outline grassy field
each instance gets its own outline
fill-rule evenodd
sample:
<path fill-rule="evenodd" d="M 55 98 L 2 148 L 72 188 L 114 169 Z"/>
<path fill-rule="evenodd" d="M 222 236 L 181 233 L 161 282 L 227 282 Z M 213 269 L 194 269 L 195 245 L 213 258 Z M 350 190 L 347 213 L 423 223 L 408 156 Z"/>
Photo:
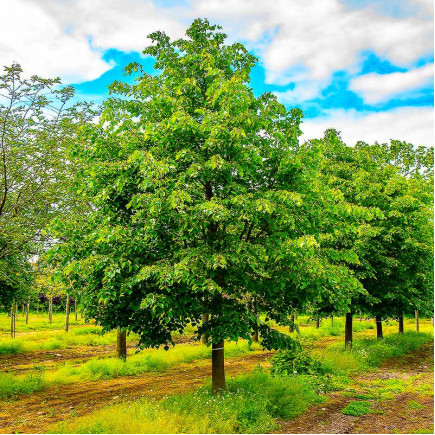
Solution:
<path fill-rule="evenodd" d="M 211 395 L 209 381 L 211 349 L 193 340 L 193 328 L 187 328 L 184 335 L 174 337 L 179 343 L 169 350 L 147 349 L 135 354 L 136 335 L 128 335 L 129 352 L 126 364 L 115 357 L 116 332 L 110 332 L 103 335 L 99 326 L 72 318 L 70 332 L 63 331 L 64 315 L 55 314 L 51 325 L 45 315 L 32 313 L 26 326 L 24 318 L 18 317 L 16 339 L 8 337 L 8 316 L 0 314 L 0 397 L 6 405 L 4 415 L 0 414 L 0 428 L 2 432 L 20 431 L 66 433 L 264 433 L 279 430 L 292 422 L 311 418 L 311 409 L 327 409 L 337 396 L 341 398 L 339 413 L 344 418 L 364 419 L 368 415 L 382 416 L 379 406 L 403 396 L 407 398 L 407 412 L 416 414 L 426 412 L 428 399 L 433 400 L 433 369 L 415 373 L 407 367 L 405 377 L 385 378 L 383 367 L 392 361 L 405 361 L 433 342 L 433 328 L 429 319 L 420 320 L 420 333 L 415 332 L 414 319 L 405 320 L 405 334 L 398 334 L 397 321 L 384 322 L 384 340 L 376 340 L 373 319 L 354 320 L 354 344 L 351 352 L 345 351 L 343 344 L 344 318 L 322 319 L 319 329 L 308 316 L 298 316 L 298 330 L 290 334 L 303 344 L 304 352 L 283 375 L 269 369 L 282 359 L 271 353 L 263 353 L 259 344 L 246 342 L 226 343 L 225 350 L 228 378 L 228 391 L 218 396 Z M 65 397 L 60 401 L 54 399 L 56 392 L 65 391 Z M 425 425 L 417 430 L 429 430 L 433 422 L 424 421 Z M 434 358 L 431 349 L 424 358 Z M 142 389 L 155 383 L 148 393 Z M 92 396 L 92 407 L 85 406 Z"/>

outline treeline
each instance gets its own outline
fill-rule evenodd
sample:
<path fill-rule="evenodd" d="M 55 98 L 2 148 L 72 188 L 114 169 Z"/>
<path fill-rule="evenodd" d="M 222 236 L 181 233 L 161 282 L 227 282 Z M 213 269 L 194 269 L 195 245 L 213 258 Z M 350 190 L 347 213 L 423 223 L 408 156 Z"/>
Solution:
<path fill-rule="evenodd" d="M 57 286 L 81 301 L 86 317 L 95 319 L 105 330 L 132 331 L 138 334 L 141 348 L 173 344 L 171 334 L 190 324 L 197 328 L 197 336 L 212 346 L 213 390 L 225 388 L 224 342 L 259 335 L 263 347 L 270 349 L 293 347 L 293 339 L 269 326 L 268 320 L 293 329 L 295 312 L 309 312 L 316 318 L 347 314 L 346 345 L 351 346 L 352 315 L 361 312 L 378 320 L 378 332 L 383 318 L 400 319 L 417 311 L 426 316 L 433 316 L 433 148 L 417 147 L 403 141 L 347 146 L 335 130 L 327 130 L 323 138 L 300 143 L 302 112 L 298 109 L 287 110 L 270 92 L 256 97 L 249 85 L 249 74 L 257 60 L 240 44 L 225 45 L 226 36 L 205 20 L 194 20 L 183 39 L 172 41 L 162 31 L 149 35 L 152 43 L 143 53 L 155 58 L 156 75 L 146 74 L 138 63 L 125 68 L 134 79 L 132 83 L 114 82 L 110 87 L 110 96 L 96 112 L 83 103 L 64 110 L 73 90 L 57 90 L 57 81 L 23 80 L 18 64 L 6 69 L 1 88 L 10 105 L 1 107 L 2 159 L 0 223 L 0 288 L 2 303 L 9 306 L 25 297 L 35 273 L 48 278 L 44 285 Z M 28 260 L 33 255 L 39 255 L 38 266 L 32 267 Z"/>

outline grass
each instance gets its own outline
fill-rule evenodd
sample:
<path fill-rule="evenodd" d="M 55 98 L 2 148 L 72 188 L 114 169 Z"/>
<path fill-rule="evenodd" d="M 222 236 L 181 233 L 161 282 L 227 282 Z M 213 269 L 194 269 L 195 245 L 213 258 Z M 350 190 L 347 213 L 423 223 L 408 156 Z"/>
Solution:
<path fill-rule="evenodd" d="M 346 407 L 342 409 L 342 413 L 346 415 L 356 416 L 360 416 L 365 415 L 372 412 L 371 407 L 371 403 L 364 401 L 351 401 Z"/>
<path fill-rule="evenodd" d="M 28 377 L 18 376 L 13 377 L 18 384 L 23 386 L 21 390 L 16 390 L 7 386 L 11 375 L 5 374 L 0 374 L 0 397 L 5 398 L 20 393 L 26 393 L 26 386 L 29 382 L 29 392 L 40 390 L 53 385 L 69 384 L 74 382 L 93 381 L 101 379 L 110 379 L 123 376 L 139 375 L 146 372 L 161 371 L 180 364 L 211 358 L 211 348 L 203 345 L 186 345 L 177 346 L 167 351 L 163 349 L 149 349 L 131 356 L 124 362 L 117 358 L 94 358 L 80 365 L 67 364 L 58 370 L 43 372 L 39 374 L 38 383 L 34 384 Z M 225 347 L 226 357 L 233 357 L 243 355 L 253 351 L 260 350 L 260 346 L 243 341 L 239 343 L 228 343 Z"/>
<path fill-rule="evenodd" d="M 267 433 L 278 428 L 276 418 L 287 419 L 303 413 L 314 402 L 319 401 L 319 397 L 298 378 L 273 377 L 269 374 L 259 371 L 255 371 L 251 374 L 230 379 L 227 384 L 227 391 L 220 395 L 213 396 L 210 391 L 210 387 L 205 387 L 196 392 L 171 396 L 159 402 L 142 400 L 110 406 L 85 417 L 73 419 L 58 426 L 56 433 Z"/>
<path fill-rule="evenodd" d="M 12 375 L 6 374 L 0 374 L 0 398 L 3 399 L 18 394 L 25 394 L 32 393 L 39 390 L 43 388 L 43 381 L 40 375 L 35 375 L 31 374 L 24 377 L 17 377 Z"/>
<path fill-rule="evenodd" d="M 415 351 L 424 344 L 433 341 L 433 334 L 429 333 L 419 333 L 410 331 L 403 334 L 397 334 L 386 336 L 383 340 L 371 339 L 354 340 L 352 351 L 349 352 L 344 349 L 343 343 L 336 343 L 324 349 L 312 351 L 312 355 L 321 362 L 332 373 L 339 375 L 347 375 L 353 373 L 378 367 L 387 359 L 404 355 Z"/>
<path fill-rule="evenodd" d="M 52 331 L 38 332 L 26 337 L 8 338 L 0 340 L 0 355 L 11 355 L 21 353 L 48 350 L 64 349 L 69 347 L 78 346 L 96 346 L 112 344 L 116 342 L 116 332 L 111 332 L 101 336 L 101 328 L 95 327 L 83 327 L 72 329 L 67 333 L 63 331 Z"/>

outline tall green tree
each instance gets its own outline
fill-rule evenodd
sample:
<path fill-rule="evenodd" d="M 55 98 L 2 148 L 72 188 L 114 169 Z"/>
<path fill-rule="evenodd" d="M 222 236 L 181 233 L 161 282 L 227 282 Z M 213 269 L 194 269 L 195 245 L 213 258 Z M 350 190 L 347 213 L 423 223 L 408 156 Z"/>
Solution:
<path fill-rule="evenodd" d="M 68 204 L 68 196 L 66 186 L 73 169 L 72 165 L 65 158 L 65 149 L 76 135 L 76 127 L 87 120 L 89 109 L 87 105 L 67 106 L 74 94 L 72 86 L 61 88 L 59 79 L 45 79 L 35 76 L 28 78 L 24 77 L 20 65 L 15 64 L 4 68 L 4 74 L 0 76 L 0 283 L 16 290 L 27 281 L 29 270 L 24 264 L 43 250 L 48 240 L 44 233 L 44 229 L 52 217 L 65 211 Z"/>
<path fill-rule="evenodd" d="M 364 208 L 345 204 L 341 192 L 323 188 L 315 168 L 323 158 L 321 153 L 299 149 L 301 111 L 295 109 L 288 111 L 271 93 L 255 97 L 249 85 L 249 73 L 257 60 L 240 44 L 225 45 L 226 36 L 206 20 L 195 20 L 182 39 L 172 41 L 162 31 L 150 35 L 153 44 L 143 52 L 154 57 L 158 75 L 149 76 L 135 63 L 127 71 L 138 74 L 134 84 L 114 83 L 111 87 L 112 96 L 105 104 L 100 125 L 87 128 L 88 140 L 77 145 L 74 153 L 82 169 L 77 175 L 77 187 L 93 206 L 91 212 L 76 219 L 59 220 L 52 226 L 53 236 L 64 241 L 51 251 L 52 259 L 76 286 L 82 288 L 87 315 L 95 318 L 107 329 L 123 328 L 139 333 L 141 346 L 172 345 L 171 333 L 192 324 L 212 347 L 212 379 L 215 392 L 224 387 L 224 340 L 251 339 L 252 334 L 259 330 L 264 348 L 293 346 L 291 339 L 262 323 L 251 302 L 255 298 L 258 310 L 282 325 L 289 325 L 289 315 L 300 305 L 299 299 L 326 299 L 343 309 L 361 286 L 346 264 L 359 261 L 353 251 L 334 249 L 332 242 L 351 224 L 371 217 Z M 202 314 L 210 314 L 208 321 L 201 322 Z"/>

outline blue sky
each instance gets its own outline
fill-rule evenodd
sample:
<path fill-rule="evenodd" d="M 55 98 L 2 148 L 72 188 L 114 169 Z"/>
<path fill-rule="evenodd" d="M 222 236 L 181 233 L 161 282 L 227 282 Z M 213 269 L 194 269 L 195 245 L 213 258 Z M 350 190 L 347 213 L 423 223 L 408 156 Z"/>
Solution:
<path fill-rule="evenodd" d="M 282 103 L 289 107 L 298 106 L 304 110 L 303 138 L 319 137 L 326 128 L 333 127 L 342 131 L 343 138 L 351 145 L 360 139 L 369 142 L 402 139 L 418 144 L 433 145 L 433 2 L 429 0 L 276 0 L 269 2 L 262 0 L 47 0 L 15 0 L 8 5 L 10 19 L 0 30 L 1 39 L 5 46 L 0 53 L 0 61 L 5 65 L 15 61 L 21 63 L 27 73 L 61 77 L 63 82 L 75 84 L 78 97 L 101 102 L 107 94 L 107 85 L 116 80 L 124 79 L 123 68 L 131 61 L 141 62 L 147 72 L 153 72 L 153 60 L 142 56 L 141 51 L 147 44 L 146 35 L 156 30 L 163 30 L 172 37 L 180 37 L 195 17 L 207 17 L 212 22 L 222 25 L 229 42 L 240 41 L 260 60 L 251 75 L 251 84 L 256 95 L 266 91 L 274 92 Z"/>

